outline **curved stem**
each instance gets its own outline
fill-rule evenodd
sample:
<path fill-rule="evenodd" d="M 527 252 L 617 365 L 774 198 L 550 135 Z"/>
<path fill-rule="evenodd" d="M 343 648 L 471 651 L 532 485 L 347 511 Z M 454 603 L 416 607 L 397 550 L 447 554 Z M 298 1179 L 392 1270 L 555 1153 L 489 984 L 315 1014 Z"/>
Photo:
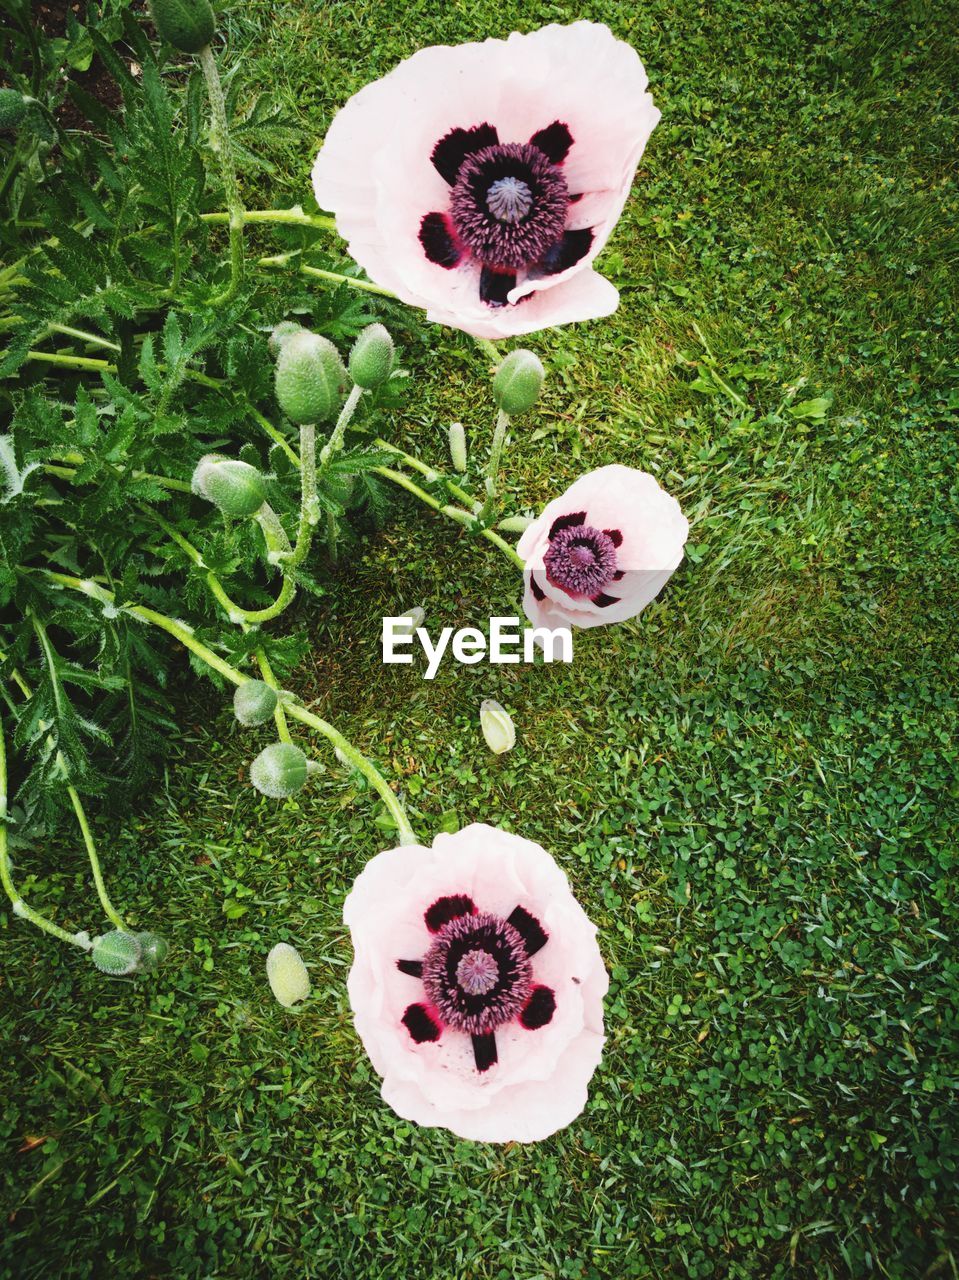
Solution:
<path fill-rule="evenodd" d="M 264 682 L 279 693 L 279 686 L 276 681 L 266 654 L 262 648 L 257 648 L 255 654 Z M 278 700 L 274 712 L 274 719 L 277 729 L 279 740 L 289 743 L 293 741 L 290 734 L 282 701 Z"/>
<path fill-rule="evenodd" d="M 416 839 L 402 805 L 374 765 L 331 725 L 298 704 L 292 703 L 285 708 L 288 715 L 314 728 L 340 749 L 343 754 L 368 780 L 380 796 L 395 821 L 403 844 L 416 844 Z M 242 685 L 252 679 L 221 658 L 195 637 L 188 626 L 144 606 L 127 604 L 123 606 L 125 611 L 166 631 L 234 685 Z M 82 593 L 102 603 L 115 603 L 114 594 L 90 579 L 81 579 L 50 570 L 37 570 L 49 580 Z"/>
<path fill-rule="evenodd" d="M 198 56 L 206 84 L 211 110 L 211 145 L 218 158 L 228 211 L 230 250 L 230 281 L 226 289 L 211 299 L 209 305 L 218 306 L 230 301 L 238 291 L 244 270 L 243 247 L 244 212 L 236 176 L 232 147 L 222 86 L 211 47 L 207 44 L 199 52 Z"/>
<path fill-rule="evenodd" d="M 525 564 L 513 547 L 492 529 L 487 528 L 475 529 L 476 520 L 474 516 L 459 508 L 443 504 L 427 493 L 404 474 L 385 467 L 377 467 L 372 470 L 405 489 L 432 508 L 482 536 L 499 548 L 516 567 L 524 570 Z"/>
<path fill-rule="evenodd" d="M 376 438 L 374 442 L 376 446 L 393 454 L 399 458 L 407 465 L 419 472 L 431 481 L 440 480 L 451 494 L 456 497 L 477 515 L 481 509 L 481 505 L 476 499 L 443 473 L 438 471 L 422 461 L 380 438 Z"/>
<path fill-rule="evenodd" d="M 126 931 L 127 926 L 112 904 L 107 892 L 93 836 L 79 795 L 74 787 L 68 784 L 67 788 L 80 828 L 90 863 L 96 889 L 101 904 L 106 915 L 118 930 Z"/>
<path fill-rule="evenodd" d="M 328 442 L 321 451 L 321 463 L 324 468 L 334 455 L 342 449 L 346 430 L 355 412 L 363 393 L 364 388 L 354 384 L 342 408 Z"/>
<path fill-rule="evenodd" d="M 69 933 L 29 906 L 20 896 L 14 881 L 8 848 L 7 827 L 7 778 L 5 736 L 0 723 L 0 881 L 11 903 L 14 914 L 29 921 L 37 927 L 60 940 L 79 947 L 83 950 L 91 950 L 92 943 L 86 935 Z"/>

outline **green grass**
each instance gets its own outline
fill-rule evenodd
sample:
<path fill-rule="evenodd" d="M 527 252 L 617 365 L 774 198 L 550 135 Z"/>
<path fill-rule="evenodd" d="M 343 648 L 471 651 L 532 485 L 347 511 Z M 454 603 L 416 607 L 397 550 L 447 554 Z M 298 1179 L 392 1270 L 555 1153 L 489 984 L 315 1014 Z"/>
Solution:
<path fill-rule="evenodd" d="M 292 684 L 378 760 L 403 793 L 420 836 L 474 820 L 505 824 L 552 849 L 597 925 L 610 974 L 606 1054 L 581 1120 L 540 1147 L 492 1148 L 409 1126 L 387 1110 L 352 1027 L 344 988 L 351 955 L 339 913 L 353 876 L 389 839 L 371 799 L 335 764 L 296 802 L 263 802 L 244 784 L 245 765 L 266 738 L 235 726 L 226 699 L 182 680 L 182 735 L 154 792 L 123 822 L 103 811 L 96 822 L 118 901 L 137 925 L 162 929 L 176 949 L 155 979 L 113 983 L 6 914 L 2 941 L 4 1276 L 463 1278 L 467 1280 L 599 1280 L 608 1277 L 957 1276 L 957 1137 L 956 670 L 957 259 L 955 7 L 904 3 L 530 4 L 271 4 L 256 0 L 228 17 L 244 90 L 271 87 L 302 125 L 269 157 L 277 171 L 246 193 L 254 206 L 306 199 L 309 162 L 338 103 L 416 48 L 588 15 L 606 19 L 641 51 L 662 116 L 603 266 L 623 294 L 615 317 L 532 339 L 552 371 L 540 412 L 516 427 L 505 476 L 519 506 L 535 510 L 582 471 L 616 460 L 654 471 L 694 519 L 689 559 L 638 623 L 579 635 L 572 668 L 443 667 L 436 681 L 378 663 L 380 616 L 422 603 L 431 626 L 472 624 L 515 607 L 517 577 L 498 552 L 404 499 L 358 562 L 328 571 L 331 595 L 297 614 L 312 653 Z M 484 362 L 460 335 L 409 328 L 401 338 L 414 386 L 389 438 L 442 465 L 446 423 L 463 419 L 480 458 L 491 430 Z M 79 848 L 67 843 L 20 856 L 25 891 L 72 927 L 73 903 L 92 901 Z M 274 1005 L 264 978 L 265 953 L 281 938 L 295 943 L 310 965 L 315 995 L 298 1017 Z M 478 734 L 478 703 L 493 695 L 513 713 L 520 738 L 511 755 L 492 759 Z M 831 401 L 824 417 L 795 416 L 789 409 L 818 397 Z"/>

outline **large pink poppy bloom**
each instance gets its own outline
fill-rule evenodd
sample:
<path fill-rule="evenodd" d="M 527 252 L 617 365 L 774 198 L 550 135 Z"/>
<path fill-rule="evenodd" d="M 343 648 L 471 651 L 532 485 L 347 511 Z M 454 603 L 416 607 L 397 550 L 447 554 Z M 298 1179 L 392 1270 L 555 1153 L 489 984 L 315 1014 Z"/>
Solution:
<path fill-rule="evenodd" d="M 373 1065 L 382 1077 L 382 1098 L 401 1116 L 422 1125 L 446 1127 L 463 1138 L 495 1142 L 542 1140 L 571 1122 L 586 1105 L 588 1083 L 600 1059 L 603 1041 L 602 1000 L 609 984 L 592 925 L 573 896 L 565 874 L 539 844 L 484 824 L 473 824 L 453 835 L 437 835 L 432 847 L 406 846 L 378 854 L 359 874 L 343 908 L 356 954 L 347 985 L 356 1027 Z"/>
<path fill-rule="evenodd" d="M 536 627 L 594 627 L 635 617 L 654 599 L 681 562 L 689 526 L 677 500 L 663 490 L 652 475 L 623 465 L 608 465 L 580 477 L 562 496 L 550 502 L 523 534 L 516 548 L 525 564 L 524 612 Z"/>
<path fill-rule="evenodd" d="M 423 49 L 351 98 L 333 121 L 312 172 L 319 206 L 333 211 L 351 254 L 373 279 L 413 305 L 426 308 L 429 319 L 490 339 L 610 314 L 618 304 L 618 290 L 590 267 L 620 217 L 640 157 L 660 114 L 646 90 L 647 76 L 637 53 L 603 25 L 583 21 L 498 40 Z"/>

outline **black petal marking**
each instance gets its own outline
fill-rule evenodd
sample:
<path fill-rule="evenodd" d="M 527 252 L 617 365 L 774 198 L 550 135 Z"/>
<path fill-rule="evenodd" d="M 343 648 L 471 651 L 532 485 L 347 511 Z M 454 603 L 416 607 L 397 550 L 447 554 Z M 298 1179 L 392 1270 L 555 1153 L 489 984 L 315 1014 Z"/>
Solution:
<path fill-rule="evenodd" d="M 564 529 L 579 526 L 585 523 L 586 517 L 586 511 L 569 514 L 559 517 L 553 522 L 548 536 L 550 540 L 555 537 L 557 533 Z"/>
<path fill-rule="evenodd" d="M 472 1042 L 475 1064 L 478 1072 L 484 1072 L 497 1063 L 498 1059 L 495 1035 L 492 1031 L 484 1034 L 472 1036 Z"/>
<path fill-rule="evenodd" d="M 623 543 L 623 536 L 620 530 L 613 529 L 607 529 L 603 531 L 612 542 L 614 546 L 618 548 Z"/>
<path fill-rule="evenodd" d="M 545 598 L 545 592 L 541 589 L 532 574 L 530 576 L 530 586 L 535 599 L 539 602 L 542 602 Z"/>
<path fill-rule="evenodd" d="M 542 948 L 548 940 L 548 936 L 537 919 L 522 906 L 517 906 L 508 918 L 508 922 L 516 929 L 523 939 L 528 957 L 532 956 Z"/>
<path fill-rule="evenodd" d="M 529 1030 L 536 1030 L 546 1025 L 552 1020 L 556 1006 L 555 993 L 548 987 L 540 985 L 535 987 L 519 1017 L 520 1025 Z"/>
<path fill-rule="evenodd" d="M 410 976 L 417 978 L 421 978 L 423 968 L 421 960 L 405 960 L 401 959 L 396 962 L 398 970 Z"/>
<path fill-rule="evenodd" d="M 617 570 L 613 575 L 613 581 L 619 581 L 623 579 L 625 575 L 625 570 Z"/>
<path fill-rule="evenodd" d="M 484 265 L 482 269 L 479 288 L 480 297 L 483 302 L 495 307 L 507 305 L 509 291 L 516 286 L 516 272 L 497 272 Z"/>
<path fill-rule="evenodd" d="M 570 203 L 576 203 L 580 201 L 585 193 L 580 192 L 569 196 Z"/>
<path fill-rule="evenodd" d="M 406 1027 L 412 1039 L 418 1044 L 437 1041 L 440 1037 L 441 1028 L 424 1004 L 415 1003 L 408 1006 L 401 1020 Z"/>
<path fill-rule="evenodd" d="M 476 907 L 472 900 L 466 895 L 452 895 L 439 898 L 427 910 L 424 915 L 425 923 L 431 932 L 437 932 L 446 924 L 453 919 L 458 917 L 472 914 L 476 912 Z"/>
<path fill-rule="evenodd" d="M 619 602 L 620 598 L 612 597 L 602 592 L 592 598 L 592 603 L 602 608 L 604 608 Z"/>
<path fill-rule="evenodd" d="M 436 144 L 431 154 L 431 160 L 434 166 L 448 184 L 454 185 L 457 179 L 460 167 L 468 155 L 498 143 L 497 129 L 488 122 L 468 129 L 454 128 Z"/>
<path fill-rule="evenodd" d="M 573 139 L 567 125 L 557 120 L 547 127 L 536 132 L 530 139 L 530 143 L 543 152 L 553 163 L 558 164 L 564 161 L 573 143 Z"/>
<path fill-rule="evenodd" d="M 420 226 L 419 240 L 426 256 L 429 261 L 448 269 L 457 265 L 463 256 L 462 251 L 455 242 L 446 216 L 438 211 L 424 215 Z"/>
<path fill-rule="evenodd" d="M 547 250 L 538 266 L 543 273 L 549 275 L 556 274 L 571 267 L 581 260 L 589 250 L 593 239 L 592 229 L 587 228 L 580 230 L 568 230 Z"/>

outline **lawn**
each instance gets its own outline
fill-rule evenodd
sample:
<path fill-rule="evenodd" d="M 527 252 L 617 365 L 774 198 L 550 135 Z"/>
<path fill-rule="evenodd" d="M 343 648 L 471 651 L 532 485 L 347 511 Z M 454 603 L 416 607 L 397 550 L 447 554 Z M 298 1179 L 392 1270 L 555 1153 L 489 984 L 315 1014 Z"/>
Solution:
<path fill-rule="evenodd" d="M 959 1043 L 957 695 L 957 338 L 956 8 L 892 0 L 609 4 L 247 2 L 223 15 L 244 94 L 270 88 L 293 121 L 244 195 L 251 208 L 309 201 L 308 169 L 333 114 L 349 95 L 417 49 L 589 16 L 607 22 L 642 54 L 661 116 L 601 268 L 622 292 L 616 315 L 523 340 L 543 357 L 549 378 L 536 413 L 515 423 L 505 482 L 519 509 L 535 512 L 583 472 L 616 461 L 653 472 L 693 522 L 685 564 L 638 621 L 577 634 L 572 666 L 442 666 L 436 679 L 380 663 L 380 618 L 420 604 L 433 631 L 519 610 L 520 576 L 497 551 L 404 496 L 348 562 L 315 561 L 327 597 L 301 601 L 285 624 L 310 638 L 294 687 L 380 764 L 403 796 L 419 838 L 482 820 L 538 840 L 560 861 L 593 921 L 610 975 L 604 1058 L 579 1121 L 541 1145 L 495 1147 L 412 1126 L 390 1112 L 353 1028 L 344 985 L 352 955 L 340 911 L 355 874 L 392 839 L 370 794 L 333 759 L 309 789 L 282 803 L 255 794 L 244 778 L 257 733 L 237 726 L 225 695 L 176 667 L 181 726 L 163 770 L 130 813 L 95 812 L 114 892 L 134 923 L 161 929 L 173 950 L 155 977 L 115 982 L 2 912 L 2 1274 L 14 1277 L 343 1277 L 352 1280 L 604 1280 L 608 1277 L 959 1277 Z M 389 438 L 432 465 L 446 465 L 446 425 L 460 419 L 478 452 L 489 442 L 488 360 L 469 339 L 386 306 L 412 386 Z M 51 910 L 90 892 L 81 852 L 65 836 L 21 866 L 33 901 Z M 265 954 L 280 939 L 296 945 L 310 969 L 314 995 L 298 1015 L 274 1004 L 265 979 Z M 500 700 L 517 724 L 517 748 L 494 758 L 479 733 L 479 702 Z"/>

